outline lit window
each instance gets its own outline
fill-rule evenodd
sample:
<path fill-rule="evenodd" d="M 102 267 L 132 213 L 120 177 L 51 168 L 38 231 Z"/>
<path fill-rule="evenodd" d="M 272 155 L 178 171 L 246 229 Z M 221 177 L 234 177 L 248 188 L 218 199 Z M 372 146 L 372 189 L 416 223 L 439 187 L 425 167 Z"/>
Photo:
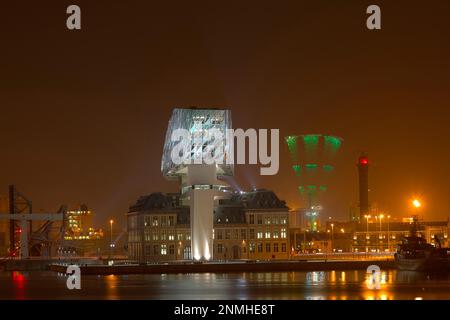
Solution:
<path fill-rule="evenodd" d="M 166 244 L 162 244 L 161 247 L 161 255 L 167 255 L 167 246 Z"/>
<path fill-rule="evenodd" d="M 262 231 L 258 231 L 257 234 L 257 239 L 262 239 L 263 237 L 263 232 Z"/>
<path fill-rule="evenodd" d="M 272 234 L 268 231 L 265 232 L 265 237 L 266 239 L 270 239 L 271 235 Z"/>
<path fill-rule="evenodd" d="M 282 228 L 281 231 L 281 238 L 284 239 L 286 238 L 286 228 Z"/>

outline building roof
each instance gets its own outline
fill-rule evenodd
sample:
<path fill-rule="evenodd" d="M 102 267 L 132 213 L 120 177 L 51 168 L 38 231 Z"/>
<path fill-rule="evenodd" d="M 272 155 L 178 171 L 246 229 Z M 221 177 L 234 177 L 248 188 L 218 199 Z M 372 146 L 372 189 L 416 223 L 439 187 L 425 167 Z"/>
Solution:
<path fill-rule="evenodd" d="M 260 189 L 249 192 L 243 193 L 236 193 L 229 198 L 219 200 L 219 205 L 214 208 L 214 224 L 234 224 L 245 223 L 245 214 L 246 210 L 262 210 L 287 212 L 288 208 L 283 201 L 278 198 L 273 191 L 263 189 Z M 128 212 L 129 214 L 138 213 L 150 213 L 152 212 L 162 214 L 166 213 L 169 214 L 175 212 L 177 213 L 177 224 L 189 224 L 190 220 L 190 210 L 189 206 L 183 206 L 180 199 L 181 195 L 178 193 L 166 193 L 156 192 L 149 195 L 139 197 L 135 204 L 131 205 Z"/>
<path fill-rule="evenodd" d="M 285 201 L 280 200 L 273 191 L 265 189 L 256 189 L 250 192 L 246 192 L 237 194 L 232 198 L 234 201 L 241 202 L 243 206 L 247 209 L 283 209 L 288 210 Z"/>

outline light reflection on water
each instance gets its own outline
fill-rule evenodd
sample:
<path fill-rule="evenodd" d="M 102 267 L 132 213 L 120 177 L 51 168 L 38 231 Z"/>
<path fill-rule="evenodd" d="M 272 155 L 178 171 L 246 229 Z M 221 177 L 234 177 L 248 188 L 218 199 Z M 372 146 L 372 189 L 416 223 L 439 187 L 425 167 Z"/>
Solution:
<path fill-rule="evenodd" d="M 52 272 L 0 272 L 0 299 L 190 299 L 268 299 L 345 300 L 364 299 L 373 300 L 410 299 L 450 299 L 450 275 L 440 276 L 393 270 L 385 270 L 381 272 L 379 290 L 368 289 L 367 283 L 372 279 L 364 270 L 344 271 L 284 272 L 270 272 L 223 274 L 208 273 L 190 274 L 133 275 L 82 276 L 82 290 L 67 290 L 66 285 L 66 277 Z"/>

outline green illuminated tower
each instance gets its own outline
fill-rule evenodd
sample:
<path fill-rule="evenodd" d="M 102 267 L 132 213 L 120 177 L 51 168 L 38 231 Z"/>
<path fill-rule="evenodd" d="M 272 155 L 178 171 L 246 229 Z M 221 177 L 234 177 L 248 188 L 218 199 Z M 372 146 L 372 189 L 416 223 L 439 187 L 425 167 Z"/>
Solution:
<path fill-rule="evenodd" d="M 310 230 L 317 231 L 319 224 L 319 220 L 320 202 L 323 195 L 328 189 L 329 179 L 333 173 L 335 168 L 334 163 L 336 156 L 341 147 L 343 140 L 336 136 L 317 134 L 308 134 L 306 135 L 298 135 L 285 137 L 286 142 L 291 156 L 293 170 L 299 182 L 298 189 L 299 194 L 306 209 L 306 213 Z"/>

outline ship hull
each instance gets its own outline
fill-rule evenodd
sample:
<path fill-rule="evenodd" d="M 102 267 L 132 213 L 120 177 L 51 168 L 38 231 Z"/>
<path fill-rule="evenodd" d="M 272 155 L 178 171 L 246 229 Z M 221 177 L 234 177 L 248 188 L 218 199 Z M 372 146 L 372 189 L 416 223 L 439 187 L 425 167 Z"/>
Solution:
<path fill-rule="evenodd" d="M 448 272 L 450 269 L 450 260 L 443 258 L 421 258 L 417 259 L 397 258 L 396 261 L 397 268 L 400 270 L 417 271 L 425 271 L 444 272 Z"/>

